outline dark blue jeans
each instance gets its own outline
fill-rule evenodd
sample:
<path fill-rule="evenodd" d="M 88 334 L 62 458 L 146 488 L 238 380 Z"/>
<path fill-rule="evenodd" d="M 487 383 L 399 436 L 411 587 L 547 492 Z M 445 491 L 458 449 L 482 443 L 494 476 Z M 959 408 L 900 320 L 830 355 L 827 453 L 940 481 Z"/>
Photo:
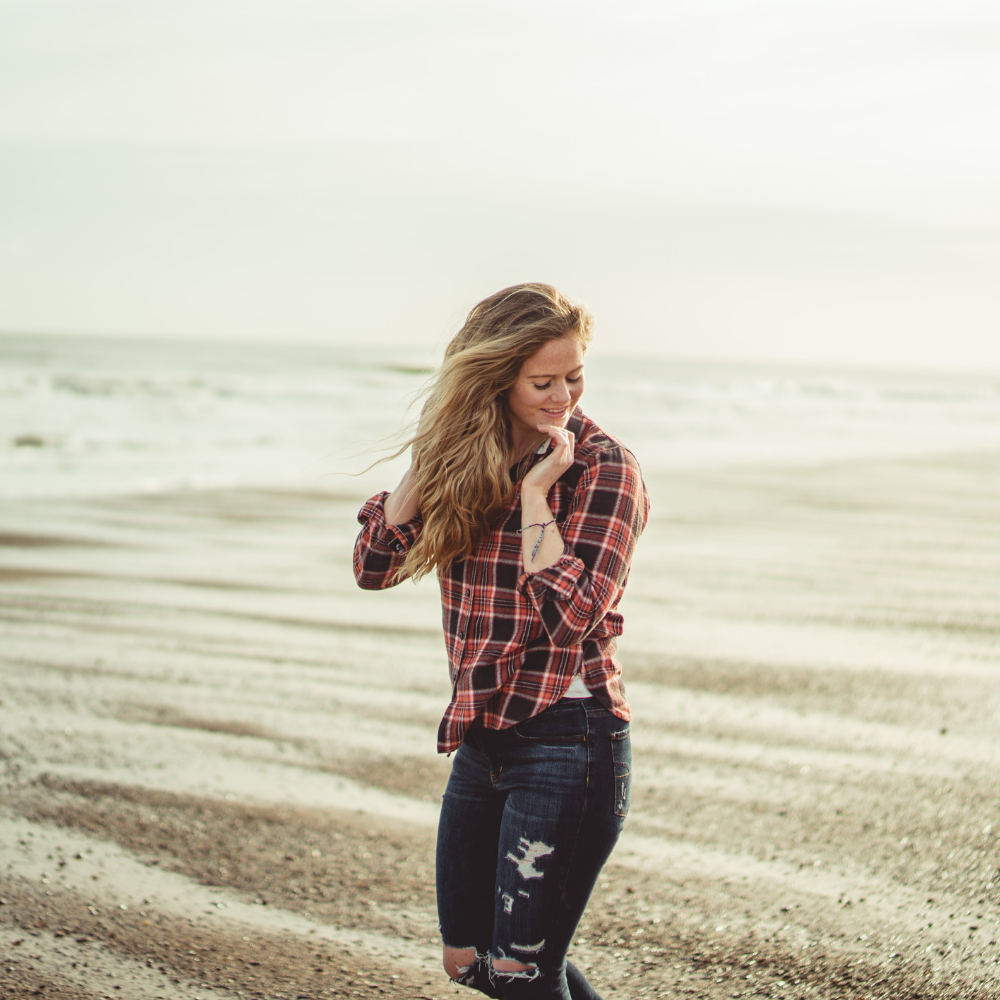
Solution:
<path fill-rule="evenodd" d="M 563 699 L 531 719 L 499 732 L 473 724 L 456 754 L 444 798 L 437 843 L 437 891 L 440 925 L 445 946 L 476 950 L 477 960 L 458 981 L 502 1000 L 593 1000 L 597 995 L 579 971 L 566 961 L 567 951 L 601 869 L 618 839 L 629 806 L 631 761 L 629 725 L 593 699 Z M 490 959 L 507 959 L 529 966 L 529 971 L 514 973 L 493 970 Z"/>

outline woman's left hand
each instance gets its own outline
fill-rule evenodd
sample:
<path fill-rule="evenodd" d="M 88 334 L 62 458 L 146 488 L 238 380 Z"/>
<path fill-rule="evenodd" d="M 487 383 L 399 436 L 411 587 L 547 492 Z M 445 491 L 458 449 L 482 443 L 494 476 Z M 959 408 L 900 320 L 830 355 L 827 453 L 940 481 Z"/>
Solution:
<path fill-rule="evenodd" d="M 551 487 L 567 469 L 571 467 L 574 461 L 575 449 L 575 434 L 557 425 L 539 425 L 539 431 L 550 435 L 553 445 L 552 451 L 526 474 L 522 482 L 522 494 L 535 492 L 546 498 Z"/>

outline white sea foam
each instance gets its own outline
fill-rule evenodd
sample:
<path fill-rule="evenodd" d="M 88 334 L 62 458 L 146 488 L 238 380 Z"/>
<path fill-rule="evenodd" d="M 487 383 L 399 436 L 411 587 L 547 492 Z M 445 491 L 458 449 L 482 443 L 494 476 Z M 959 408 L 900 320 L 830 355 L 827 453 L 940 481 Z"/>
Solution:
<path fill-rule="evenodd" d="M 331 347 L 218 344 L 72 337 L 6 336 L 0 343 L 0 495 L 10 498 L 123 494 L 221 486 L 313 487 L 363 492 L 368 484 L 341 475 L 361 469 L 407 418 L 407 407 L 427 377 L 419 359 Z M 597 357 L 589 365 L 585 409 L 632 448 L 648 472 L 740 462 L 798 462 L 859 455 L 959 451 L 1000 446 L 1000 379 L 983 377 L 745 366 L 632 358 Z"/>

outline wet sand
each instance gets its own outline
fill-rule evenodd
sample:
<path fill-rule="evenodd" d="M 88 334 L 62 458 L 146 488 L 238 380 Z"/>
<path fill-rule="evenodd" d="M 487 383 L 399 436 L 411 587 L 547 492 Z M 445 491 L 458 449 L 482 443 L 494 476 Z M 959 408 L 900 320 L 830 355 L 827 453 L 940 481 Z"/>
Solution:
<path fill-rule="evenodd" d="M 448 983 L 440 969 L 433 892 L 433 831 L 449 761 L 434 754 L 435 731 L 448 691 L 434 582 L 374 595 L 355 590 L 349 567 L 358 498 L 321 492 L 195 491 L 114 499 L 5 503 L 0 510 L 0 795 L 0 978 L 5 996 L 217 998 L 474 996 Z M 655 507 L 630 580 L 622 654 L 634 714 L 635 785 L 629 823 L 582 924 L 572 955 L 607 997 L 987 998 L 1000 996 L 1000 802 L 1000 454 L 679 473 L 649 481 Z"/>

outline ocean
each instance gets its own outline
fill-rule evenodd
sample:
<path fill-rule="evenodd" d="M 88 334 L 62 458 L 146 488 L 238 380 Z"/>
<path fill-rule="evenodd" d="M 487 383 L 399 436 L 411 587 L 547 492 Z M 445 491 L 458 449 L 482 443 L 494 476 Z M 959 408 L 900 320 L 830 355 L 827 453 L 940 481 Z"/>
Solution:
<path fill-rule="evenodd" d="M 413 404 L 430 373 L 425 356 L 382 348 L 4 334 L 0 341 L 0 496 L 8 498 L 78 497 L 237 487 L 314 488 L 359 495 L 375 484 L 391 485 L 401 464 L 357 477 L 373 459 L 388 453 L 393 437 L 417 414 Z M 594 352 L 588 366 L 584 410 L 632 449 L 647 472 L 753 463 L 812 463 L 839 458 L 947 453 L 993 448 L 1000 444 L 1000 376 L 853 370 L 681 361 L 655 357 L 613 357 Z"/>

